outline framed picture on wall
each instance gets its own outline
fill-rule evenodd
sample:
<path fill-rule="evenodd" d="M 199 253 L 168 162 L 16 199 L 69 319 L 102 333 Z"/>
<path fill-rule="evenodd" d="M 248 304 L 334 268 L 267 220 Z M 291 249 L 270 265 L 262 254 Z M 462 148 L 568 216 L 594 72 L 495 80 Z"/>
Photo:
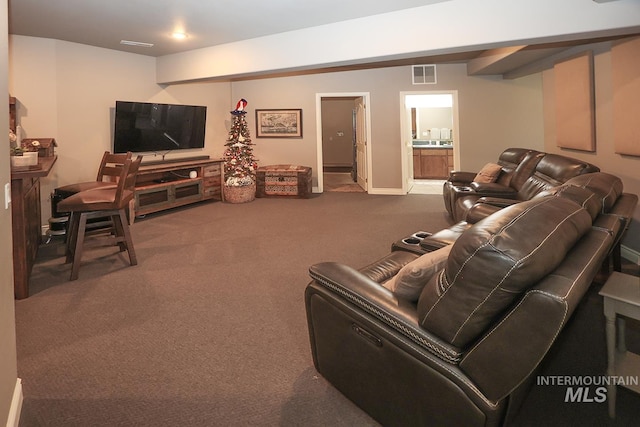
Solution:
<path fill-rule="evenodd" d="M 255 109 L 256 119 L 256 138 L 302 138 L 302 109 Z"/>

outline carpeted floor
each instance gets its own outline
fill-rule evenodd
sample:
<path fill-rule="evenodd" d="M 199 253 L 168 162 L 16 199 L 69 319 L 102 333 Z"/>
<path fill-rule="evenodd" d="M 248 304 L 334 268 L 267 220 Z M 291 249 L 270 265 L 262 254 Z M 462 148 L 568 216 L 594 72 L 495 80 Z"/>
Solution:
<path fill-rule="evenodd" d="M 58 241 L 42 248 L 34 268 L 29 299 L 16 301 L 18 368 L 25 396 L 20 426 L 160 426 L 269 425 L 342 426 L 375 425 L 370 418 L 318 376 L 312 365 L 302 293 L 309 280 L 307 270 L 312 263 L 333 260 L 360 267 L 387 253 L 392 242 L 428 225 L 439 228 L 447 225 L 441 196 L 374 196 L 361 193 L 327 193 L 307 199 L 259 199 L 247 204 L 206 203 L 136 220 L 132 229 L 139 265 L 130 268 L 124 255 L 115 255 L 112 248 L 87 254 L 77 281 L 69 282 L 70 266 L 63 264 L 63 247 Z"/>
<path fill-rule="evenodd" d="M 69 282 L 70 266 L 63 264 L 63 247 L 59 240 L 42 247 L 31 280 L 31 297 L 16 302 L 18 373 L 23 382 L 24 400 L 20 427 L 51 426 L 373 426 L 377 424 L 334 389 L 312 368 L 303 298 L 308 266 L 321 261 L 338 261 L 359 268 L 388 253 L 391 243 L 418 230 L 438 230 L 450 224 L 440 195 L 381 196 L 340 192 L 314 195 L 309 199 L 259 199 L 247 204 L 205 203 L 137 219 L 132 229 L 139 265 L 130 268 L 125 257 L 110 249 L 87 253 L 77 281 Z M 580 309 L 544 368 L 544 372 L 601 374 L 605 361 L 602 303 L 595 290 Z M 564 404 L 564 390 L 534 387 L 514 425 L 607 425 L 606 404 Z M 622 390 L 618 392 L 618 426 L 640 418 L 640 397 Z"/>

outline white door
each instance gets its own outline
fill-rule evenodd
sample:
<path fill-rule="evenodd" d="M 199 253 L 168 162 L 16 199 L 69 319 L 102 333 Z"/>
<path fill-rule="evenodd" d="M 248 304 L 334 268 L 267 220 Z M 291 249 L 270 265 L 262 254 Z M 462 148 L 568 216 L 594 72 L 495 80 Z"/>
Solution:
<path fill-rule="evenodd" d="M 364 98 L 361 97 L 356 100 L 356 150 L 357 178 L 357 183 L 367 192 L 367 143 L 366 120 L 366 106 L 364 102 Z"/>

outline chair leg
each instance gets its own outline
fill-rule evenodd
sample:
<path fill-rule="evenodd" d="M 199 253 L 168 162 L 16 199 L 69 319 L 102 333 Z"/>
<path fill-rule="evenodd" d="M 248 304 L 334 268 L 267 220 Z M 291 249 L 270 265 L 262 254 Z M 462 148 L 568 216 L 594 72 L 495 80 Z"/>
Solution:
<path fill-rule="evenodd" d="M 130 231 L 129 225 L 124 208 L 119 211 L 119 217 L 117 223 L 116 229 L 120 229 L 125 242 L 126 248 L 128 252 L 131 265 L 137 265 L 137 260 Z"/>
<path fill-rule="evenodd" d="M 80 213 L 79 216 L 76 234 L 75 237 L 75 242 L 73 245 L 73 261 L 70 280 L 74 280 L 78 279 L 79 271 L 81 260 L 83 248 L 85 233 L 86 229 L 87 215 L 86 213 Z"/>
<path fill-rule="evenodd" d="M 124 236 L 124 232 L 120 217 L 119 212 L 114 212 L 110 216 L 112 224 L 112 233 L 114 237 L 121 253 L 127 250 L 127 245 Z"/>
<path fill-rule="evenodd" d="M 66 247 L 65 254 L 66 256 L 65 263 L 70 263 L 73 261 L 73 257 L 74 249 L 76 242 L 79 220 L 79 213 L 75 212 L 71 212 L 69 218 L 67 234 L 66 239 Z"/>

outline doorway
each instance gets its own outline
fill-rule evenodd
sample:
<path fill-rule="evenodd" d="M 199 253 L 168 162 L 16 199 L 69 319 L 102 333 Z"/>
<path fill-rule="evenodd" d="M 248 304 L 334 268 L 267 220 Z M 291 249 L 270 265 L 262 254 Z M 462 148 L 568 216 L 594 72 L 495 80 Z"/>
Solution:
<path fill-rule="evenodd" d="M 459 164 L 459 129 L 457 91 L 422 91 L 420 92 L 401 92 L 400 96 L 403 188 L 403 193 L 434 194 L 440 194 L 442 190 L 442 184 L 447 178 L 450 171 L 457 168 Z"/>
<path fill-rule="evenodd" d="M 370 156 L 368 145 L 370 131 L 367 108 L 369 93 L 334 93 L 330 94 L 316 94 L 318 116 L 317 121 L 318 142 L 318 191 L 367 192 L 370 172 L 369 168 Z"/>

